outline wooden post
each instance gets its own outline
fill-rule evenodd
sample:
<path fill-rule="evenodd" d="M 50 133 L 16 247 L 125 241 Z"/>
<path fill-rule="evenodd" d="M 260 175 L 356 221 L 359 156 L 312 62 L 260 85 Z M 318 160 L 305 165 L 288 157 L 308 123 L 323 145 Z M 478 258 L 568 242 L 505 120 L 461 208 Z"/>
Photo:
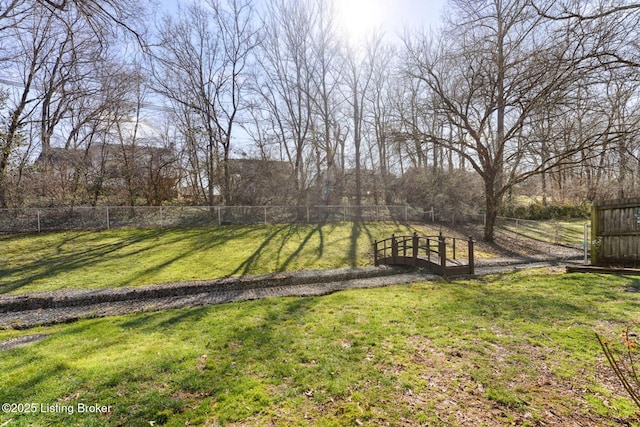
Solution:
<path fill-rule="evenodd" d="M 598 207 L 595 203 L 592 207 L 591 224 L 591 238 L 592 242 L 591 247 L 591 265 L 598 265 L 598 247 L 601 243 L 599 233 L 599 214 Z"/>
<path fill-rule="evenodd" d="M 452 243 L 453 260 L 456 260 L 456 238 L 453 238 Z"/>
<path fill-rule="evenodd" d="M 392 236 L 392 248 L 391 246 L 392 252 L 392 263 L 395 264 L 397 263 L 398 251 L 398 243 L 394 234 Z"/>
<path fill-rule="evenodd" d="M 431 261 L 431 252 L 430 243 L 431 239 L 427 238 L 427 259 L 430 264 Z"/>
<path fill-rule="evenodd" d="M 441 271 L 441 275 L 444 276 L 446 275 L 446 246 L 445 239 L 440 232 L 439 247 L 440 263 Z"/>
<path fill-rule="evenodd" d="M 412 242 L 412 251 L 413 265 L 416 266 L 417 264 L 419 242 L 419 240 L 418 236 L 416 232 L 413 233 Z"/>
<path fill-rule="evenodd" d="M 584 253 L 584 265 L 588 265 L 588 245 L 589 247 L 588 240 L 588 223 L 584 223 L 583 226 L 583 241 L 584 249 L 583 247 Z"/>
<path fill-rule="evenodd" d="M 473 275 L 474 273 L 474 266 L 475 268 L 474 261 L 474 242 L 472 236 L 469 236 L 468 241 L 468 250 L 469 274 Z"/>
<path fill-rule="evenodd" d="M 374 242 L 374 264 L 375 266 L 379 266 L 378 255 L 378 242 L 376 239 Z"/>

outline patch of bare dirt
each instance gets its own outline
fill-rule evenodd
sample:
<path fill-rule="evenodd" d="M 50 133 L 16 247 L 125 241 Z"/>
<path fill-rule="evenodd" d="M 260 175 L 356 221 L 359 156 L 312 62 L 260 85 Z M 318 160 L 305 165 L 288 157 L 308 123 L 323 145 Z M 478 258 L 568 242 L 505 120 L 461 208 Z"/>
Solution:
<path fill-rule="evenodd" d="M 508 400 L 490 392 L 491 381 L 478 379 L 488 374 L 476 375 L 472 353 L 456 350 L 444 352 L 436 350 L 427 337 L 412 337 L 411 340 L 416 349 L 411 361 L 420 366 L 419 378 L 427 381 L 428 387 L 418 392 L 409 390 L 399 398 L 399 404 L 420 408 L 434 413 L 441 425 L 482 426 L 621 426 L 640 425 L 640 416 L 629 418 L 601 416 L 587 401 L 585 395 L 590 394 L 600 398 L 604 405 L 608 406 L 607 397 L 593 390 L 601 387 L 615 397 L 625 396 L 622 386 L 606 373 L 606 367 L 601 360 L 594 373 L 581 372 L 576 377 L 569 379 L 560 378 L 554 371 L 550 356 L 556 349 L 524 344 L 511 348 L 493 345 L 490 356 L 495 362 L 490 374 L 496 377 L 507 392 Z M 511 375 L 505 373 L 505 359 L 526 358 L 527 362 L 522 368 Z"/>
<path fill-rule="evenodd" d="M 47 334 L 33 334 L 14 338 L 3 341 L 0 341 L 0 351 L 4 350 L 8 350 L 21 347 L 38 342 L 45 339 L 50 336 Z"/>

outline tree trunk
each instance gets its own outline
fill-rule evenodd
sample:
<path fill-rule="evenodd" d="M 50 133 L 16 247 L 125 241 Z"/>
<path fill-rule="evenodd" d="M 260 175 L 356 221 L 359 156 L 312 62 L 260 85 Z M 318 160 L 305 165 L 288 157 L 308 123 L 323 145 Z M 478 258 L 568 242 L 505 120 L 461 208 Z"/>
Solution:
<path fill-rule="evenodd" d="M 358 210 L 357 214 L 359 218 L 362 199 L 361 180 L 361 155 L 360 151 L 361 145 L 361 118 L 357 87 L 354 90 L 354 133 L 355 155 L 355 204 Z"/>
<path fill-rule="evenodd" d="M 494 242 L 494 234 L 497 217 L 500 211 L 502 202 L 502 194 L 497 194 L 495 187 L 495 177 L 488 178 L 485 178 L 485 202 L 486 220 L 484 226 L 484 234 L 483 239 L 485 242 L 492 243 Z"/>
<path fill-rule="evenodd" d="M 224 204 L 228 206 L 232 204 L 231 178 L 230 161 L 230 152 L 231 142 L 230 137 L 231 133 L 229 132 L 223 145 L 223 190 Z"/>

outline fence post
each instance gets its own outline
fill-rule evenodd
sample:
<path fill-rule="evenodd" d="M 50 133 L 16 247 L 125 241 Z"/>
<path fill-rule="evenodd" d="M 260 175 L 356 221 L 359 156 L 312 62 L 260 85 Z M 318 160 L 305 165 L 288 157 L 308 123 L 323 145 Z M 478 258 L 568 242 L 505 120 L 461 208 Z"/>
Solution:
<path fill-rule="evenodd" d="M 584 255 L 584 265 L 588 265 L 588 223 L 584 223 L 584 228 L 583 233 L 584 233 L 583 237 Z"/>
<path fill-rule="evenodd" d="M 474 242 L 472 236 L 469 236 L 468 241 L 468 249 L 469 269 L 469 274 L 473 275 L 474 273 Z"/>
<path fill-rule="evenodd" d="M 419 243 L 419 239 L 416 231 L 413 233 L 412 242 L 412 248 L 413 266 L 417 266 L 418 251 Z"/>
<path fill-rule="evenodd" d="M 408 208 L 405 204 L 405 211 L 404 209 L 405 216 L 404 214 L 405 220 L 406 223 L 408 220 L 408 216 L 407 214 Z"/>
<path fill-rule="evenodd" d="M 161 228 L 165 227 L 163 225 L 163 210 L 161 205 L 160 208 L 160 228 Z"/>
<path fill-rule="evenodd" d="M 219 206 L 217 207 L 218 219 L 218 226 L 221 226 L 222 222 L 221 213 L 221 207 Z"/>
<path fill-rule="evenodd" d="M 264 224 L 267 224 L 267 208 L 265 205 L 264 210 Z"/>
<path fill-rule="evenodd" d="M 600 239 L 599 232 L 600 234 L 599 223 L 599 216 L 598 205 L 592 206 L 591 221 L 591 238 L 592 242 L 591 247 L 591 265 L 598 265 L 598 247 L 600 243 Z"/>
<path fill-rule="evenodd" d="M 306 207 L 306 214 L 307 224 L 311 223 L 310 222 L 310 212 L 308 204 Z"/>
<path fill-rule="evenodd" d="M 37 209 L 37 230 L 40 234 L 41 230 L 41 224 L 40 209 Z"/>
<path fill-rule="evenodd" d="M 106 206 L 106 223 L 107 229 L 110 229 L 110 215 L 109 206 Z"/>
<path fill-rule="evenodd" d="M 433 206 L 431 209 L 431 221 L 432 223 L 435 222 L 435 214 Z"/>

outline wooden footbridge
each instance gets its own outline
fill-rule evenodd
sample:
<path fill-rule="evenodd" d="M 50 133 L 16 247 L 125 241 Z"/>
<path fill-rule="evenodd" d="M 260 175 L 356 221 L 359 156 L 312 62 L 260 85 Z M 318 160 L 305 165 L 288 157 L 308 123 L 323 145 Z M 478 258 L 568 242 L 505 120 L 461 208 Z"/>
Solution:
<path fill-rule="evenodd" d="M 424 268 L 433 273 L 444 276 L 474 274 L 474 239 L 445 238 L 441 233 L 437 236 L 419 236 L 415 233 L 411 236 L 396 236 L 380 241 L 374 241 L 374 259 L 375 265 L 400 265 Z"/>

